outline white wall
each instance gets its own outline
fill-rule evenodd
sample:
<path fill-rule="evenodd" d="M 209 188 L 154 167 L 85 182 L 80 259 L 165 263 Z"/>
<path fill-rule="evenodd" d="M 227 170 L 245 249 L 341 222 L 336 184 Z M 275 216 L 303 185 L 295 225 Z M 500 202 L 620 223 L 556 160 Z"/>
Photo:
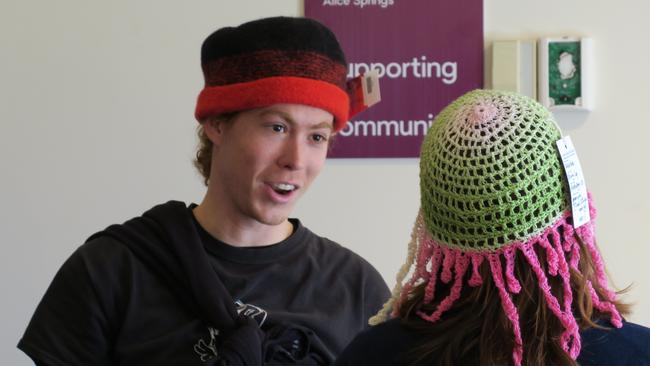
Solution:
<path fill-rule="evenodd" d="M 195 148 L 193 107 L 202 83 L 198 53 L 202 39 L 215 28 L 265 16 L 302 14 L 301 0 L 190 1 L 54 1 L 5 0 L 0 7 L 0 203 L 0 227 L 2 251 L 0 284 L 1 302 L 0 356 L 3 364 L 26 365 L 31 363 L 15 347 L 35 307 L 59 266 L 88 235 L 114 222 L 120 222 L 166 199 L 199 201 L 203 188 L 190 163 Z M 635 284 L 627 299 L 638 303 L 632 319 L 650 325 L 650 283 L 642 278 L 650 275 L 646 260 L 650 255 L 645 227 L 649 220 L 650 199 L 643 193 L 649 177 L 646 147 L 650 129 L 646 112 L 649 54 L 643 34 L 650 3 L 628 0 L 592 6 L 593 1 L 560 1 L 486 0 L 485 7 L 486 39 L 569 34 L 590 35 L 596 42 L 596 110 L 588 115 L 559 115 L 560 124 L 572 136 L 580 154 L 586 178 L 600 208 L 598 234 L 608 267 L 618 285 Z M 405 247 L 418 205 L 418 169 L 416 160 L 329 160 L 321 176 L 298 206 L 296 215 L 315 231 L 346 244 L 375 264 L 392 287 L 394 274 L 405 256 Z"/>

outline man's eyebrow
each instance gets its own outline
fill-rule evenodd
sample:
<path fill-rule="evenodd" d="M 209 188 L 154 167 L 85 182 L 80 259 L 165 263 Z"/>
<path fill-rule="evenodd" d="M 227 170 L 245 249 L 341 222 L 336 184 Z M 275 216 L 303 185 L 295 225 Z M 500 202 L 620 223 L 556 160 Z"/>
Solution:
<path fill-rule="evenodd" d="M 289 114 L 279 110 L 271 109 L 266 109 L 260 112 L 261 116 L 271 115 L 275 115 L 280 117 L 284 119 L 288 123 L 293 125 L 297 124 Z M 313 130 L 320 129 L 324 129 L 326 128 L 333 129 L 333 123 L 328 121 L 323 121 L 315 125 L 309 126 L 309 129 Z"/>
<path fill-rule="evenodd" d="M 320 123 L 311 127 L 311 129 L 315 130 L 318 129 L 324 129 L 326 128 L 333 129 L 333 125 L 331 122 L 327 121 L 324 121 Z"/>
<path fill-rule="evenodd" d="M 265 116 L 269 115 L 278 116 L 282 118 L 288 122 L 292 124 L 295 124 L 295 122 L 290 115 L 282 111 L 277 110 L 273 109 L 263 109 L 260 114 L 261 116 Z"/>

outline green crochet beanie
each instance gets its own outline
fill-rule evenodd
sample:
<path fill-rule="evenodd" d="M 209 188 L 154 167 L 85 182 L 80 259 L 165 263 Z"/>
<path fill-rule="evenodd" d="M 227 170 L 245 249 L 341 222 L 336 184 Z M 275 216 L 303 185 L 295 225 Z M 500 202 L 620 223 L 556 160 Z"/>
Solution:
<path fill-rule="evenodd" d="M 533 271 L 548 308 L 557 318 L 565 329 L 558 339 L 559 346 L 575 361 L 581 349 L 579 326 L 573 312 L 573 291 L 571 285 L 571 271 L 579 273 L 581 247 L 585 246 L 594 264 L 595 279 L 606 296 L 600 297 L 587 279 L 592 304 L 598 311 L 610 314 L 612 325 L 622 327 L 622 319 L 614 304 L 615 293 L 609 289 L 602 260 L 595 243 L 593 220 L 574 228 L 568 186 L 556 142 L 563 137 L 550 112 L 534 100 L 518 94 L 491 90 L 476 90 L 463 95 L 448 106 L 435 118 L 422 145 L 420 159 L 421 208 L 413 230 L 406 262 L 399 271 L 392 297 L 369 323 L 376 324 L 391 316 L 398 316 L 400 305 L 417 291 L 423 297 L 414 314 L 427 321 L 436 323 L 463 294 L 463 286 L 479 287 L 487 281 L 497 288 L 504 313 L 511 322 L 514 340 L 513 364 L 522 365 L 524 353 L 519 311 L 513 299 L 522 289 L 515 272 L 517 255 L 525 259 L 525 265 L 518 271 Z M 563 295 L 557 298 L 549 283 L 549 277 L 561 278 L 562 288 L 554 291 Z M 440 294 L 438 283 L 448 284 L 449 292 Z M 422 310 L 424 304 L 436 304 L 432 312 Z M 594 219 L 595 210 L 589 197 L 589 214 Z M 482 275 L 481 266 L 489 267 L 489 275 Z M 410 272 L 410 280 L 404 281 Z"/>
<path fill-rule="evenodd" d="M 554 143 L 562 137 L 550 113 L 542 106 L 533 100 L 518 94 L 488 90 L 476 90 L 462 96 L 442 111 L 434 121 L 422 145 L 420 169 L 421 204 L 426 227 L 433 238 L 452 247 L 468 250 L 493 250 L 515 241 L 523 241 L 541 232 L 564 213 L 570 202 L 565 187 L 561 162 Z"/>

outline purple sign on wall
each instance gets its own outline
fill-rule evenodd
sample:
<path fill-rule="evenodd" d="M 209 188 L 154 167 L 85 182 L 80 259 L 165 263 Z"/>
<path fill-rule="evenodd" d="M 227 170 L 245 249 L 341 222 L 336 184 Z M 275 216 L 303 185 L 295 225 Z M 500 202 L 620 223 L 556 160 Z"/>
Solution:
<path fill-rule="evenodd" d="M 329 156 L 337 158 L 364 158 L 415 157 L 419 155 L 420 145 L 432 120 L 443 107 L 459 96 L 470 90 L 483 87 L 483 0 L 305 0 L 305 16 L 319 20 L 335 32 L 345 52 L 348 63 L 348 79 L 373 68 L 379 72 L 382 100 L 371 108 L 353 117 L 336 138 Z"/>

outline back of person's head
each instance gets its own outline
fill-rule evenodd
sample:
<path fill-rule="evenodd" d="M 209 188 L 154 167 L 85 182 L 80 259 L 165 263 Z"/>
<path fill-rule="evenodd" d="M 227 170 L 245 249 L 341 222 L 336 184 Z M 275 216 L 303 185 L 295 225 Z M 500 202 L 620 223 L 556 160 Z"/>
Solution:
<path fill-rule="evenodd" d="M 556 144 L 562 137 L 561 132 L 548 111 L 534 100 L 514 93 L 483 90 L 475 90 L 462 96 L 448 106 L 436 117 L 423 143 L 420 158 L 421 206 L 409 246 L 407 261 L 399 272 L 392 298 L 371 322 L 375 324 L 384 320 L 390 313 L 421 336 L 419 345 L 410 352 L 414 362 L 435 359 L 436 364 L 527 365 L 574 365 L 581 348 L 580 330 L 602 324 L 620 327 L 627 308 L 616 300 L 616 294 L 608 288 L 604 265 L 595 242 L 594 227 L 595 210 L 590 194 L 588 200 L 591 221 L 574 228 L 569 185 Z"/>
<path fill-rule="evenodd" d="M 271 17 L 251 21 L 235 27 L 220 28 L 205 39 L 201 51 L 201 63 L 205 81 L 205 85 L 198 98 L 195 114 L 196 118 L 201 124 L 212 118 L 224 121 L 231 118 L 238 112 L 282 103 L 301 104 L 319 108 L 329 112 L 334 116 L 333 133 L 342 129 L 350 116 L 351 101 L 347 84 L 347 65 L 343 51 L 334 33 L 322 24 L 310 18 Z M 200 143 L 195 164 L 204 178 L 206 185 L 210 175 L 212 144 L 200 125 L 199 130 Z"/>

